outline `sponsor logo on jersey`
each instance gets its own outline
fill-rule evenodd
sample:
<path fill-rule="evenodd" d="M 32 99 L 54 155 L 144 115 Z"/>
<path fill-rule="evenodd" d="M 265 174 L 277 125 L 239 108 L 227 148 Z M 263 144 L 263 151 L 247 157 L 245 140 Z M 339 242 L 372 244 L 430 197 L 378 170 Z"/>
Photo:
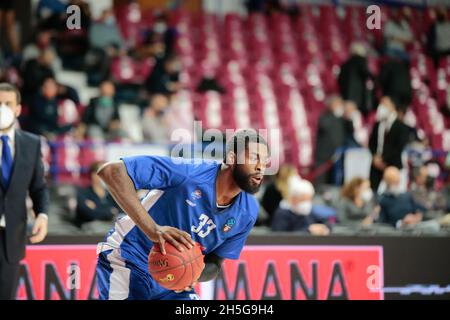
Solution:
<path fill-rule="evenodd" d="M 188 199 L 187 199 L 185 200 L 187 204 L 193 207 L 194 207 L 197 205 Z"/>
<path fill-rule="evenodd" d="M 222 232 L 227 232 L 231 230 L 231 229 L 235 223 L 236 222 L 234 218 L 231 218 L 227 220 L 222 229 L 224 231 Z"/>
<path fill-rule="evenodd" d="M 201 198 L 202 196 L 202 192 L 198 189 L 197 189 L 191 193 L 191 197 L 193 200 L 197 200 Z"/>

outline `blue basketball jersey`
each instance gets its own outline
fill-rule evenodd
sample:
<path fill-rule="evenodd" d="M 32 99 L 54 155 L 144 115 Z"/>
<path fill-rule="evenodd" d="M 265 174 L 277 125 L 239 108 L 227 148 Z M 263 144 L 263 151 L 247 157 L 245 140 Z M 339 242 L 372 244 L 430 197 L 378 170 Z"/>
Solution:
<path fill-rule="evenodd" d="M 138 156 L 122 158 L 128 174 L 137 190 L 142 189 L 150 190 L 142 200 L 142 204 L 156 223 L 162 226 L 171 226 L 190 233 L 194 241 L 199 242 L 204 249 L 203 254 L 213 253 L 218 256 L 229 259 L 238 259 L 241 251 L 258 215 L 258 204 L 254 196 L 242 191 L 227 208 L 217 208 L 216 193 L 216 178 L 221 165 L 212 161 L 196 161 L 179 158 L 174 158 L 154 156 Z M 117 221 L 114 229 L 110 231 L 105 242 L 99 244 L 99 252 L 119 248 L 121 260 L 146 272 L 148 263 L 147 259 L 153 243 L 134 223 L 129 217 L 125 216 Z"/>

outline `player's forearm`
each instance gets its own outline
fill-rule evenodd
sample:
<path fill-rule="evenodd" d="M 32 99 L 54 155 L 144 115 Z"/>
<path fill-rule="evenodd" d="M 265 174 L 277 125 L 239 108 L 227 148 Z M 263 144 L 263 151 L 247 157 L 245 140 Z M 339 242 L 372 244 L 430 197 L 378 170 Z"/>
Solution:
<path fill-rule="evenodd" d="M 198 280 L 200 282 L 206 282 L 215 279 L 219 273 L 221 268 L 214 263 L 206 263 L 205 266 L 204 270 L 203 270 L 201 275 Z"/>
<path fill-rule="evenodd" d="M 139 199 L 132 181 L 127 174 L 125 166 L 122 162 L 112 162 L 114 163 L 109 163 L 100 168 L 98 174 L 100 177 L 106 184 L 110 193 L 116 202 L 122 209 L 145 234 L 150 237 L 156 230 L 156 223 L 150 216 L 142 205 Z"/>
<path fill-rule="evenodd" d="M 201 275 L 198 280 L 200 282 L 204 282 L 209 281 L 215 279 L 218 275 L 221 269 L 221 266 L 224 259 L 214 254 L 210 253 L 210 254 L 206 255 L 204 259 L 205 265 Z"/>

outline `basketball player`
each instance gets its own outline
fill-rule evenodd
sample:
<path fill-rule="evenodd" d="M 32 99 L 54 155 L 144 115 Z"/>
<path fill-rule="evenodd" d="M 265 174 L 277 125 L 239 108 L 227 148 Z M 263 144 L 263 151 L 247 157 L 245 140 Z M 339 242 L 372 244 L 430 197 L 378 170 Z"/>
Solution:
<path fill-rule="evenodd" d="M 199 299 L 193 288 L 195 283 L 181 291 L 174 291 L 163 288 L 148 273 L 148 255 L 153 245 L 157 243 L 165 255 L 164 243 L 168 241 L 180 251 L 190 248 L 197 242 L 203 247 L 205 267 L 198 281 L 208 281 L 215 278 L 219 272 L 224 259 L 237 259 L 256 220 L 258 212 L 258 203 L 252 195 L 259 190 L 269 156 L 267 142 L 253 130 L 240 130 L 227 142 L 224 160 L 222 164 L 211 161 L 194 162 L 179 158 L 148 156 L 127 157 L 118 162 L 107 163 L 97 173 L 107 185 L 111 194 L 127 215 L 116 222 L 115 228 L 109 232 L 105 242 L 99 243 L 97 251 L 99 253 L 97 266 L 99 299 L 161 299 L 192 300 Z M 151 190 L 141 202 L 136 192 L 139 189 Z"/>

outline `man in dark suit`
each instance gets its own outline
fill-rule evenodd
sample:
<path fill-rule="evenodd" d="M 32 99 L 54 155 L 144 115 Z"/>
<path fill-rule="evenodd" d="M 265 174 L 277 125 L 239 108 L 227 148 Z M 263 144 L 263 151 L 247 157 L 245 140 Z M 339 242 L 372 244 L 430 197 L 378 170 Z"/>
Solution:
<path fill-rule="evenodd" d="M 397 105 L 399 103 L 395 97 L 383 96 L 377 110 L 377 121 L 372 130 L 369 140 L 369 148 L 373 156 L 370 176 L 370 180 L 372 188 L 376 192 L 382 179 L 385 168 L 393 166 L 401 170 L 402 166 L 401 154 L 409 141 L 410 133 L 410 128 L 397 118 Z"/>
<path fill-rule="evenodd" d="M 27 218 L 26 197 L 28 192 L 33 202 L 33 209 L 37 216 L 32 230 L 31 243 L 41 242 L 47 234 L 48 218 L 46 214 L 49 200 L 48 191 L 44 177 L 44 171 L 41 154 L 41 146 L 39 137 L 15 128 L 17 118 L 21 113 L 20 94 L 15 87 L 6 83 L 0 83 L 0 159 L 1 163 L 0 178 L 1 183 L 0 194 L 0 300 L 14 299 L 18 280 L 20 260 L 24 258 L 27 232 Z"/>
<path fill-rule="evenodd" d="M 353 141 L 353 126 L 352 122 L 344 117 L 344 104 L 342 98 L 336 95 L 333 95 L 327 99 L 327 109 L 325 113 L 320 116 L 317 127 L 317 133 L 315 157 L 315 162 L 316 170 L 322 172 L 323 168 L 327 169 L 324 173 L 316 177 L 315 184 L 319 187 L 325 184 L 334 184 L 333 170 L 333 166 L 331 163 L 329 169 L 326 168 L 326 163 L 330 161 L 337 150 L 342 147 L 347 146 L 349 141 Z M 316 168 L 322 168 L 319 170 Z"/>

